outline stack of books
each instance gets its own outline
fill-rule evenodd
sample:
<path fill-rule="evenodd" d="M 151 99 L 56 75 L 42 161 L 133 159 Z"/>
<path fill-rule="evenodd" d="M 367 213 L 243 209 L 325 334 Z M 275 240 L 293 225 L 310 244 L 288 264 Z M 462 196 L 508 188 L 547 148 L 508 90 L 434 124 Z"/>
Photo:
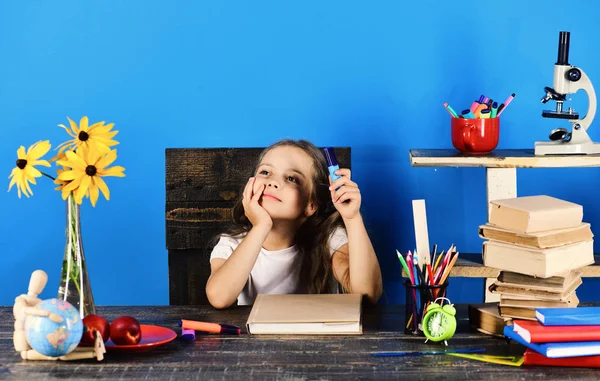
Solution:
<path fill-rule="evenodd" d="M 600 367 L 600 307 L 579 307 L 577 308 L 566 308 L 536 309 L 536 321 L 522 320 L 513 320 L 513 325 L 504 327 L 505 336 L 519 343 L 527 348 L 524 354 L 524 365 L 532 365 L 574 367 L 591 367 L 596 368 Z"/>
<path fill-rule="evenodd" d="M 490 292 L 500 294 L 499 311 L 500 315 L 506 318 L 535 320 L 535 308 L 573 308 L 580 304 L 575 291 L 582 283 L 580 268 L 594 263 L 593 246 L 593 235 L 590 224 L 583 222 L 583 209 L 581 205 L 544 195 L 492 201 L 490 216 L 488 223 L 479 227 L 479 236 L 487 240 L 483 243 L 483 265 L 501 270 L 497 279 L 489 288 Z"/>

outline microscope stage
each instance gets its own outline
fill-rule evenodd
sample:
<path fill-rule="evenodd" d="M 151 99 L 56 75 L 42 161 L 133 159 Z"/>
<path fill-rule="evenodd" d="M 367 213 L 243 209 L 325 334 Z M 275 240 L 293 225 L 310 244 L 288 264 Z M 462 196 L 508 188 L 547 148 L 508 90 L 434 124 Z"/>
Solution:
<path fill-rule="evenodd" d="M 547 110 L 546 110 L 542 112 L 542 117 L 549 118 L 568 119 L 572 120 L 580 118 L 578 113 L 559 112 Z"/>

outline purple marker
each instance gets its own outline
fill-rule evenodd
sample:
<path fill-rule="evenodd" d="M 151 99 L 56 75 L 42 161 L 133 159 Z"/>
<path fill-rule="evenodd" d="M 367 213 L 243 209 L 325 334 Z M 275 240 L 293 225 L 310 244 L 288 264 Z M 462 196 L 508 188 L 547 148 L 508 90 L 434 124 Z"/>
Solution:
<path fill-rule="evenodd" d="M 340 176 L 335 174 L 334 172 L 339 169 L 339 167 L 337 159 L 333 148 L 332 147 L 328 147 L 323 149 L 327 163 L 329 172 L 333 183 L 336 179 L 340 178 Z"/>
<path fill-rule="evenodd" d="M 194 341 L 195 339 L 195 330 L 182 328 L 182 338 L 187 341 Z"/>

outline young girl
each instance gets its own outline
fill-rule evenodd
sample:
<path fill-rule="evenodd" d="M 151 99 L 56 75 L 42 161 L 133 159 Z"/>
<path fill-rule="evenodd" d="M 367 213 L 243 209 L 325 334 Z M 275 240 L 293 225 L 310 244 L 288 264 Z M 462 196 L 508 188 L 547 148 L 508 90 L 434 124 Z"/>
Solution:
<path fill-rule="evenodd" d="M 215 308 L 227 308 L 237 300 L 239 305 L 251 305 L 258 294 L 327 293 L 337 293 L 339 283 L 346 293 L 361 293 L 374 304 L 382 294 L 382 278 L 378 261 L 360 214 L 361 196 L 357 184 L 351 180 L 350 169 L 340 169 L 335 173 L 342 176 L 331 184 L 323 152 L 308 141 L 283 140 L 265 149 L 260 155 L 254 176 L 250 178 L 233 210 L 234 228 L 221 236 L 210 256 L 211 274 L 206 286 L 207 297 Z"/>

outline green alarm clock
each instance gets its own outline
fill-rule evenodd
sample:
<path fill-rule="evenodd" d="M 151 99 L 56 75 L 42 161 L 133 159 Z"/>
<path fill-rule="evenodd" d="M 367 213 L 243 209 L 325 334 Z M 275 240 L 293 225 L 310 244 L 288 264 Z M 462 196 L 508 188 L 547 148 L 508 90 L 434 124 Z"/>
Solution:
<path fill-rule="evenodd" d="M 439 342 L 443 341 L 447 345 L 446 340 L 450 339 L 454 334 L 457 326 L 456 317 L 456 310 L 447 298 L 437 298 L 435 301 L 428 306 L 427 311 L 422 320 L 422 330 L 427 338 L 426 343 L 429 339 L 434 342 Z M 441 304 L 436 303 L 441 299 L 443 303 L 444 299 L 448 301 L 448 303 L 442 307 Z"/>

